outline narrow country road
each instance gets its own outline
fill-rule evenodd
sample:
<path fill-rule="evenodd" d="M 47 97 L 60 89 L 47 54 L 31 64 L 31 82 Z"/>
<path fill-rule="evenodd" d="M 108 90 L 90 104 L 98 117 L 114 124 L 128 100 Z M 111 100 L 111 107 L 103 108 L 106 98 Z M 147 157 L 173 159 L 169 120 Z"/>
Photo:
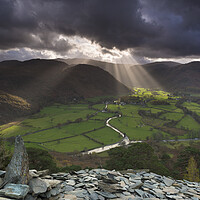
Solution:
<path fill-rule="evenodd" d="M 106 125 L 106 126 L 112 129 L 116 132 L 121 135 L 123 139 L 119 142 L 112 144 L 97 148 L 81 153 L 84 154 L 82 155 L 96 153 L 100 153 L 111 149 L 125 145 L 136 143 L 140 143 L 145 141 L 130 141 L 128 137 L 125 133 L 123 133 L 118 129 L 109 124 L 109 122 L 113 119 L 115 119 L 123 116 L 119 115 L 118 116 L 112 117 L 108 119 L 107 118 Z M 196 138 L 192 139 L 182 139 L 172 140 L 174 139 L 166 140 L 162 140 L 163 142 L 167 142 L 184 141 L 195 141 L 200 140 L 200 138 Z M 107 105 L 106 103 L 105 110 L 107 109 Z"/>
<path fill-rule="evenodd" d="M 106 121 L 106 126 L 110 127 L 112 129 L 117 132 L 124 138 L 125 136 L 126 135 L 119 130 L 109 124 L 109 121 L 113 120 L 111 119 L 115 119 L 122 116 L 120 114 L 117 118 L 117 116 L 110 118 Z"/>
<path fill-rule="evenodd" d="M 112 129 L 116 132 L 121 135 L 123 139 L 119 142 L 112 144 L 97 148 L 81 153 L 84 155 L 86 154 L 99 153 L 109 150 L 113 148 L 119 147 L 123 145 L 127 145 L 131 143 L 143 142 L 141 141 L 130 141 L 128 137 L 123 133 L 119 130 L 108 123 L 113 119 L 115 119 L 121 117 L 121 115 L 117 115 L 119 116 L 112 117 L 108 119 L 107 118 L 106 125 L 106 126 Z M 106 103 L 105 110 L 107 109 L 107 105 Z"/>

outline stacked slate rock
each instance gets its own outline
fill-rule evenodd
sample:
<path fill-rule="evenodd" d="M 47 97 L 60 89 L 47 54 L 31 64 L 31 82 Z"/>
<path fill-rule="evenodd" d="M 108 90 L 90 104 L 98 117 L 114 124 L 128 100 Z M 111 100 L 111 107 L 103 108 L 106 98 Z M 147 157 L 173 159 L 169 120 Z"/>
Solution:
<path fill-rule="evenodd" d="M 150 172 L 142 171 L 137 172 L 132 170 L 124 172 L 111 171 L 103 169 L 94 169 L 90 170 L 86 169 L 71 173 L 59 173 L 47 175 L 47 171 L 42 171 L 30 170 L 30 180 L 28 185 L 10 184 L 5 185 L 3 189 L 0 190 L 0 200 L 17 199 L 34 200 L 38 199 L 39 200 L 47 199 L 54 200 L 104 200 L 108 199 L 125 200 L 159 199 L 175 199 L 173 200 L 181 199 L 196 200 L 200 199 L 200 183 L 185 181 L 187 180 L 176 180 Z M 0 176 L 4 177 L 4 172 L 0 170 Z M 17 196 L 17 192 L 21 194 Z"/>

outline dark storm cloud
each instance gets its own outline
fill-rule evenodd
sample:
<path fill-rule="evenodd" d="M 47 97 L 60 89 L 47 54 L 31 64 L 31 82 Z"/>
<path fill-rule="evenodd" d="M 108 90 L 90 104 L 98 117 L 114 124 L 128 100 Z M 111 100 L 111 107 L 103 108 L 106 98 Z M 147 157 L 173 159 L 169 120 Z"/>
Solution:
<path fill-rule="evenodd" d="M 200 55 L 200 25 L 199 21 L 200 15 L 200 0 L 178 0 L 174 1 L 166 0 L 141 0 L 142 7 L 141 12 L 144 18 L 151 23 L 159 24 L 161 28 L 160 33 L 160 37 L 155 38 L 147 42 L 145 45 L 138 48 L 136 50 L 139 54 L 143 54 L 149 57 L 162 57 L 185 56 Z"/>
<path fill-rule="evenodd" d="M 76 35 L 84 37 L 96 42 L 107 49 L 115 47 L 121 50 L 132 48 L 135 55 L 153 57 L 170 57 L 183 56 L 200 55 L 200 25 L 199 21 L 200 13 L 200 0 L 178 0 L 174 1 L 170 0 L 55 0 L 0 0 L 0 49 L 22 48 L 27 47 L 38 50 L 43 49 L 51 50 L 61 54 L 72 48 L 66 39 L 58 38 L 60 34 L 67 36 L 72 36 Z"/>

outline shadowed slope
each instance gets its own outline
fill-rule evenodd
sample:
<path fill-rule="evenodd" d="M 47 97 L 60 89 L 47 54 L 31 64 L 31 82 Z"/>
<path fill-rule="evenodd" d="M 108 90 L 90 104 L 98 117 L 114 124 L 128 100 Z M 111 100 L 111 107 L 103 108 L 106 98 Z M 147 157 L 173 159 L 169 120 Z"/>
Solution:
<path fill-rule="evenodd" d="M 88 59 L 79 59 L 76 58 L 72 59 L 59 59 L 67 63 L 72 67 L 78 64 L 90 64 L 101 68 L 107 71 L 111 74 L 118 80 L 122 83 L 131 88 L 134 87 L 157 88 L 169 89 L 173 89 L 175 88 L 180 89 L 188 87 L 200 87 L 200 62 L 193 62 L 185 64 L 181 64 L 176 62 L 172 62 L 168 61 L 164 62 L 156 62 L 147 64 L 139 65 L 119 64 L 109 63 Z"/>
<path fill-rule="evenodd" d="M 107 72 L 95 66 L 83 65 L 79 65 L 71 68 L 65 63 L 54 60 L 41 60 L 37 59 L 23 62 L 15 61 L 5 61 L 0 63 L 0 107 L 1 111 L 0 118 L 0 122 L 3 123 L 23 115 L 34 112 L 39 111 L 40 108 L 53 102 L 59 102 L 64 103 L 75 98 L 78 99 L 87 97 L 91 97 L 103 95 L 115 95 L 129 92 L 128 88 L 119 82 Z M 24 101 L 29 106 L 23 106 Z M 18 101 L 16 108 L 15 102 Z"/>
<path fill-rule="evenodd" d="M 136 74 L 138 70 L 143 70 L 147 72 L 153 79 L 157 81 L 158 85 L 162 88 L 167 89 L 173 89 L 177 88 L 178 89 L 182 89 L 188 87 L 200 87 L 200 78 L 199 80 L 200 74 L 200 62 L 193 62 L 185 64 L 181 64 L 170 62 L 160 62 L 158 63 L 154 63 L 143 65 L 142 66 L 138 65 L 130 67 L 131 70 L 133 74 Z M 155 86 L 150 84 L 152 83 L 148 83 L 144 84 L 145 82 L 142 83 L 145 85 L 140 85 L 140 87 L 153 87 Z"/>

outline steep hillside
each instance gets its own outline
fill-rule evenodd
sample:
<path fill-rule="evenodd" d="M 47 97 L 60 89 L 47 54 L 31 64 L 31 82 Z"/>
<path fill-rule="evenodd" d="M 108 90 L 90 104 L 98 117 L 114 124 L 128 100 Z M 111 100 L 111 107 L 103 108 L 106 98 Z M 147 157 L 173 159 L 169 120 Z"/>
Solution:
<path fill-rule="evenodd" d="M 11 120 L 17 117 L 30 113 L 38 111 L 42 107 L 52 102 L 60 102 L 64 103 L 69 100 L 102 95 L 113 95 L 130 92 L 128 91 L 130 90 L 119 82 L 107 72 L 97 67 L 86 65 L 79 65 L 71 68 L 65 63 L 54 60 L 43 60 L 38 59 L 21 62 L 17 61 L 5 61 L 0 63 L 0 106 L 2 107 L 0 115 L 0 122 L 3 123 Z M 21 106 L 16 107 L 16 100 Z M 23 106 L 25 101 L 28 106 Z"/>
<path fill-rule="evenodd" d="M 185 64 L 181 64 L 176 62 L 158 62 L 150 63 L 142 65 L 128 65 L 116 64 L 99 61 L 88 59 L 80 59 L 74 58 L 76 59 L 58 59 L 66 63 L 71 67 L 78 64 L 88 64 L 99 67 L 107 71 L 111 74 L 118 80 L 122 83 L 131 88 L 132 87 L 158 88 L 168 89 L 182 89 L 188 87 L 200 87 L 200 79 L 197 77 L 200 77 L 200 62 L 193 62 Z"/>
<path fill-rule="evenodd" d="M 193 62 L 185 64 L 181 64 L 170 62 L 161 62 L 159 63 L 152 63 L 144 65 L 138 65 L 130 67 L 132 75 L 133 74 L 139 74 L 143 78 L 146 73 L 151 79 L 155 81 L 154 82 L 150 81 L 145 83 L 145 81 L 143 81 L 143 87 L 154 87 L 155 82 L 159 86 L 165 89 L 182 89 L 188 87 L 200 87 L 200 62 Z"/>
<path fill-rule="evenodd" d="M 100 61 L 89 59 L 83 59 L 76 58 L 72 59 L 59 59 L 57 60 L 62 61 L 66 63 L 71 67 L 72 67 L 79 64 L 88 64 L 90 65 L 99 67 L 104 70 L 108 72 L 113 76 L 119 81 L 129 87 L 133 87 L 132 81 L 128 76 L 129 71 L 128 70 L 131 65 L 132 67 L 132 64 L 118 64 Z"/>
<path fill-rule="evenodd" d="M 106 95 L 112 95 L 121 94 L 129 92 L 129 89 L 118 81 L 112 76 L 107 72 L 97 67 L 89 65 L 80 64 L 68 69 L 64 71 L 65 77 L 62 82 L 58 84 L 54 90 L 55 95 L 60 99 L 63 95 L 69 97 L 73 98 L 76 97 L 90 97 Z"/>

